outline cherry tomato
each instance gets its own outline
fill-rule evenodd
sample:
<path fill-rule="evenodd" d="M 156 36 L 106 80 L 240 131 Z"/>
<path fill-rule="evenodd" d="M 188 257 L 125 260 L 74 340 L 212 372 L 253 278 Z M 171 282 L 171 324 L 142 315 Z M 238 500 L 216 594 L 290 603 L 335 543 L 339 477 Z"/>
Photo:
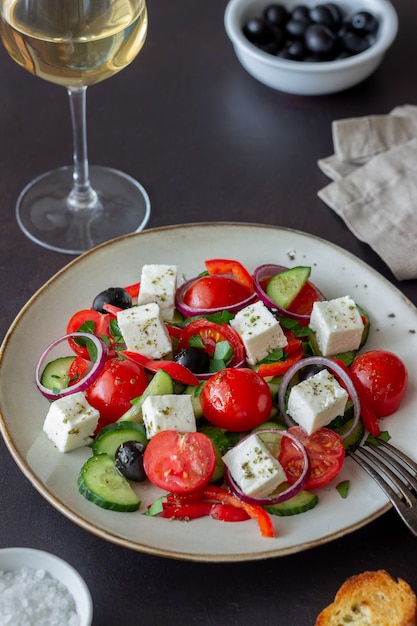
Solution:
<path fill-rule="evenodd" d="M 108 360 L 100 374 L 86 390 L 86 397 L 89 403 L 100 412 L 100 426 L 114 422 L 119 418 L 131 407 L 131 400 L 141 395 L 145 389 L 148 383 L 148 378 L 143 367 L 130 361 L 116 358 Z"/>
<path fill-rule="evenodd" d="M 187 290 L 184 296 L 184 302 L 186 305 L 196 309 L 212 309 L 220 307 L 226 308 L 234 304 L 236 304 L 249 297 L 254 292 L 249 290 L 246 286 L 238 282 L 233 276 L 217 275 L 203 276 L 197 279 Z"/>
<path fill-rule="evenodd" d="M 75 357 L 70 366 L 68 372 L 68 387 L 72 386 L 80 381 L 80 380 L 88 370 L 88 362 L 80 356 Z"/>
<path fill-rule="evenodd" d="M 205 434 L 197 432 L 180 433 L 176 431 L 166 430 L 158 433 L 152 437 L 145 450 L 143 459 L 145 472 L 151 482 L 159 488 L 175 493 L 183 493 L 192 492 L 202 488 L 209 482 L 216 465 L 216 454 L 212 442 Z"/>
<path fill-rule="evenodd" d="M 351 376 L 355 386 L 359 386 L 366 399 L 378 417 L 384 417 L 392 414 L 397 410 L 404 396 L 406 390 L 408 379 L 407 369 L 399 357 L 390 352 L 382 350 L 372 350 L 357 356 L 350 368 Z"/>
<path fill-rule="evenodd" d="M 308 280 L 299 293 L 289 306 L 288 309 L 290 312 L 299 314 L 300 315 L 310 315 L 313 307 L 314 302 L 319 301 L 321 298 L 315 286 L 310 282 Z"/>
<path fill-rule="evenodd" d="M 190 338 L 195 335 L 200 335 L 202 341 L 206 350 L 210 355 L 214 354 L 216 343 L 223 341 L 228 341 L 232 348 L 233 352 L 233 356 L 232 361 L 228 364 L 231 368 L 245 360 L 245 350 L 242 342 L 239 336 L 231 327 L 226 324 L 217 324 L 202 318 L 193 321 L 186 325 L 179 340 L 178 347 L 179 350 L 188 347 Z"/>
<path fill-rule="evenodd" d="M 103 314 L 92 309 L 78 311 L 72 316 L 67 325 L 67 334 L 73 333 L 79 331 L 88 332 L 104 339 L 108 347 L 110 357 L 117 356 L 113 347 L 114 339 L 110 330 L 110 323 L 112 316 L 108 314 Z M 89 359 L 88 349 L 73 339 L 69 339 L 69 344 L 74 352 L 85 359 Z"/>
<path fill-rule="evenodd" d="M 269 419 L 272 406 L 272 397 L 268 386 L 264 379 L 254 371 L 246 368 L 227 368 L 213 375 L 204 386 L 200 398 L 204 416 L 214 425 L 233 432 L 251 430 Z"/>
<path fill-rule="evenodd" d="M 311 471 L 305 489 L 314 489 L 325 485 L 336 477 L 344 463 L 345 451 L 343 441 L 337 433 L 327 428 L 321 428 L 309 435 L 302 427 L 296 426 L 289 428 L 288 432 L 296 437 L 305 448 L 310 461 Z M 303 467 L 303 462 L 301 454 L 289 437 L 282 437 L 280 453 L 278 459 L 284 469 L 289 483 L 293 484 L 301 474 Z"/>

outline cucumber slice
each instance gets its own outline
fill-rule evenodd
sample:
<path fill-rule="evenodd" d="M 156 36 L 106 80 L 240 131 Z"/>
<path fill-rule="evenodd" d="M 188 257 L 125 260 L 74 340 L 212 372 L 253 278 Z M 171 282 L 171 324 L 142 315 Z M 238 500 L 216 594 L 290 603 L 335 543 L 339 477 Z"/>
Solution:
<path fill-rule="evenodd" d="M 299 293 L 307 281 L 311 273 L 311 268 L 304 266 L 296 266 L 280 273 L 273 277 L 269 282 L 266 288 L 266 292 L 270 299 L 281 308 L 286 309 Z"/>
<path fill-rule="evenodd" d="M 190 386 L 192 385 L 186 387 L 183 393 L 191 396 L 192 405 L 194 413 L 196 419 L 200 419 L 203 415 L 200 397 L 202 389 L 202 386 Z"/>
<path fill-rule="evenodd" d="M 93 455 L 104 453 L 108 454 L 113 460 L 120 445 L 128 441 L 137 441 L 146 446 L 148 442 L 146 435 L 144 426 L 136 422 L 123 421 L 114 423 L 107 426 L 100 431 L 95 439 L 93 447 Z"/>
<path fill-rule="evenodd" d="M 70 356 L 66 357 L 59 357 L 47 364 L 42 373 L 40 380 L 41 384 L 48 389 L 53 390 L 55 389 L 60 390 L 64 389 L 68 387 L 68 372 L 71 365 L 76 357 L 74 356 Z"/>
<path fill-rule="evenodd" d="M 118 422 L 126 421 L 143 422 L 142 407 L 144 401 L 148 396 L 174 394 L 174 382 L 172 378 L 168 373 L 161 369 L 159 369 L 155 374 L 144 391 L 142 395 L 132 406 L 126 413 L 119 418 Z"/>
<path fill-rule="evenodd" d="M 291 498 L 283 502 L 278 504 L 265 506 L 265 509 L 271 514 L 279 516 L 290 516 L 302 513 L 312 509 L 316 506 L 319 500 L 317 495 L 305 490 L 302 490 Z"/>
<path fill-rule="evenodd" d="M 230 447 L 230 443 L 225 433 L 220 428 L 208 425 L 199 428 L 199 431 L 207 435 L 211 441 L 215 450 L 216 458 L 216 463 L 214 471 L 210 480 L 210 483 L 219 483 L 223 480 L 224 476 L 225 465 L 222 457 Z"/>
<path fill-rule="evenodd" d="M 117 470 L 112 459 L 109 455 L 102 453 L 102 454 L 91 456 L 87 461 L 82 468 L 77 481 L 79 492 L 89 501 L 103 508 L 119 512 L 129 512 L 138 510 L 140 506 L 141 502 L 130 485 L 129 481 L 120 474 Z"/>

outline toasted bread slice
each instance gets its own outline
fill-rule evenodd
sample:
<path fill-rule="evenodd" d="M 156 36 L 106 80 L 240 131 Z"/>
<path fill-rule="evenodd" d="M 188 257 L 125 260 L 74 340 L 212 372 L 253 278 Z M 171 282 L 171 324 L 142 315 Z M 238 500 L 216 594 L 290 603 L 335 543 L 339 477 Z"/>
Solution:
<path fill-rule="evenodd" d="M 384 570 L 368 571 L 351 577 L 344 582 L 336 594 L 334 601 L 318 615 L 315 626 L 416 626 L 417 614 L 417 602 L 416 595 L 408 584 L 402 579 L 396 580 Z"/>

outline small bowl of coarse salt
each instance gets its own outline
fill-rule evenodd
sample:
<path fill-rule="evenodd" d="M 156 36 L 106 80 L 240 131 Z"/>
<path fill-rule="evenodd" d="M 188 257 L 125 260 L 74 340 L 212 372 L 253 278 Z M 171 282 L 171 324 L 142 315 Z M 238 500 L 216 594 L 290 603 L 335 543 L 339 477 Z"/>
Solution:
<path fill-rule="evenodd" d="M 53 554 L 38 549 L 13 547 L 0 550 L 0 613 L 2 626 L 90 626 L 92 622 L 92 599 L 86 583 L 76 570 L 66 562 Z"/>

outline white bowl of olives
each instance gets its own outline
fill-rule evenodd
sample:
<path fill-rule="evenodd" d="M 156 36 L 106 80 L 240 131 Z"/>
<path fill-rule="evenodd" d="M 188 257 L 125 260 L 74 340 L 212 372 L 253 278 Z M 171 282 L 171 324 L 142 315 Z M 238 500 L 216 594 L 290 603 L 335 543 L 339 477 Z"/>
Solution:
<path fill-rule="evenodd" d="M 398 17 L 392 4 L 387 0 L 338 0 L 334 2 L 315 0 L 229 0 L 225 13 L 225 28 L 240 63 L 255 78 L 266 85 L 281 91 L 301 95 L 320 95 L 338 92 L 349 88 L 368 78 L 380 64 L 386 52 L 392 44 L 398 31 Z"/>

